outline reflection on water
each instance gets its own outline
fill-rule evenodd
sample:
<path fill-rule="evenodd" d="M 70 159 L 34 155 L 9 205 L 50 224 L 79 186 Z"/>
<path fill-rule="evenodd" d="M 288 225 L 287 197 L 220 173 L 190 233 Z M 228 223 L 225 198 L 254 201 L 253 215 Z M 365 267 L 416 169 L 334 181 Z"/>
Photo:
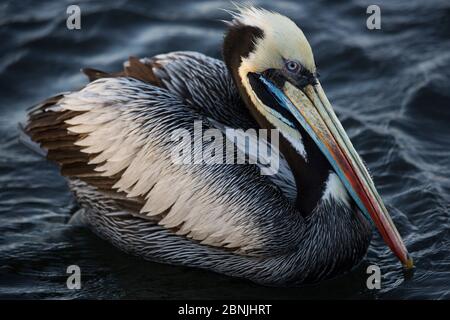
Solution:
<path fill-rule="evenodd" d="M 81 2 L 82 31 L 68 31 L 65 26 L 65 10 L 70 3 L 58 2 L 7 1 L 0 4 L 0 130 L 0 280 L 0 297 L 47 298 L 352 298 L 450 298 L 450 239 L 449 235 L 450 147 L 450 3 L 444 0 L 427 3 L 417 0 L 379 2 L 382 12 L 382 30 L 370 31 L 365 28 L 365 10 L 371 1 L 355 0 L 338 5 L 333 1 L 256 1 L 260 5 L 287 14 L 300 25 L 311 42 L 324 86 L 354 144 L 367 163 L 398 227 L 416 262 L 414 274 L 404 274 L 399 264 L 376 234 L 366 259 L 351 273 L 318 285 L 301 288 L 268 288 L 202 271 L 145 262 L 122 253 L 84 229 L 66 224 L 73 205 L 73 200 L 55 166 L 32 154 L 17 142 L 17 123 L 24 120 L 26 107 L 50 95 L 82 86 L 86 80 L 77 70 L 87 66 L 108 70 L 118 70 L 129 55 L 146 56 L 177 50 L 195 50 L 219 58 L 224 25 L 218 20 L 227 18 L 227 14 L 217 8 L 230 8 L 226 1 L 142 1 Z M 375 263 L 379 264 L 383 273 L 382 290 L 375 292 L 365 289 L 366 266 Z M 72 292 L 65 287 L 66 269 L 69 264 L 78 264 L 82 271 L 82 290 Z"/>

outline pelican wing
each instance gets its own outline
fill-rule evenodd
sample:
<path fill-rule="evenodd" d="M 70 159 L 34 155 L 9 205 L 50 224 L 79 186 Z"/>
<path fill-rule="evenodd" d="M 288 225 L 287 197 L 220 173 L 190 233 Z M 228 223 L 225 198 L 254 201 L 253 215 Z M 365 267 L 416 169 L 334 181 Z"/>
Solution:
<path fill-rule="evenodd" d="M 196 52 L 186 51 L 180 51 L 164 54 L 160 54 L 150 58 L 142 58 L 130 57 L 128 61 L 124 62 L 124 70 L 116 73 L 110 73 L 88 68 L 82 71 L 93 81 L 101 78 L 120 77 L 131 77 L 164 89 L 174 94 L 187 106 L 201 113 L 205 116 L 214 119 L 234 128 L 248 129 L 257 127 L 256 123 L 250 115 L 239 95 L 225 64 L 221 61 Z"/>
<path fill-rule="evenodd" d="M 194 95 L 199 93 L 200 88 L 180 92 L 181 82 L 175 89 L 175 76 L 165 77 L 170 72 L 160 56 L 151 62 L 159 61 L 159 69 L 152 67 L 153 75 L 159 74 L 150 81 L 142 78 L 101 76 L 81 90 L 48 100 L 30 112 L 30 118 L 25 131 L 48 152 L 47 157 L 61 165 L 61 173 L 72 180 L 80 180 L 92 186 L 114 201 L 117 211 L 125 211 L 134 216 L 152 221 L 172 231 L 175 235 L 188 238 L 208 246 L 227 248 L 241 254 L 260 255 L 288 250 L 297 244 L 286 240 L 291 230 L 297 230 L 302 218 L 281 191 L 268 177 L 261 175 L 257 165 L 235 165 L 217 164 L 203 165 L 174 163 L 173 156 L 177 141 L 173 139 L 172 133 L 181 128 L 193 136 L 194 121 L 202 121 L 203 131 L 215 128 L 212 118 L 227 123 L 228 116 L 219 111 L 209 110 L 195 101 Z M 200 141 L 203 150 L 208 148 L 208 142 Z M 225 105 L 223 99 L 219 106 Z"/>

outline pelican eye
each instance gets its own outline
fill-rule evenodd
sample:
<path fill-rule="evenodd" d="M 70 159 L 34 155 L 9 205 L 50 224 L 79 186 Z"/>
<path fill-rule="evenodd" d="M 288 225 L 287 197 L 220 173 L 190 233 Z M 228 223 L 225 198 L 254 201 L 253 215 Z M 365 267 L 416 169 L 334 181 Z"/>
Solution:
<path fill-rule="evenodd" d="M 316 85 L 317 81 L 316 72 L 313 73 L 307 69 L 300 63 L 294 60 L 284 60 L 284 69 L 285 77 L 287 77 L 289 81 L 299 88 L 302 88 L 308 85 Z"/>
<path fill-rule="evenodd" d="M 285 66 L 288 71 L 294 73 L 298 73 L 301 69 L 301 65 L 297 62 L 292 60 L 288 60 L 285 62 Z"/>

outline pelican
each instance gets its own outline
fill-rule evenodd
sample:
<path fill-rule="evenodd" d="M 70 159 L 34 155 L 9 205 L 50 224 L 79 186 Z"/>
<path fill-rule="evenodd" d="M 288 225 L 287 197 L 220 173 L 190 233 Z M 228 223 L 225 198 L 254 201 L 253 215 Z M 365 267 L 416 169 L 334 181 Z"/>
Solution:
<path fill-rule="evenodd" d="M 109 73 L 91 69 L 83 69 L 91 82 L 80 90 L 61 94 L 48 99 L 32 108 L 23 129 L 30 141 L 44 151 L 48 159 L 57 163 L 80 207 L 76 216 L 97 234 L 125 252 L 156 262 L 200 268 L 266 285 L 287 286 L 317 282 L 351 270 L 365 255 L 371 239 L 372 223 L 376 226 L 387 244 L 405 267 L 412 268 L 412 260 L 374 185 L 372 179 L 337 117 L 319 82 L 312 50 L 303 32 L 292 20 L 280 14 L 255 7 L 245 7 L 233 13 L 224 38 L 222 61 L 194 52 L 174 52 L 141 59 L 130 58 L 119 73 Z M 203 130 L 231 128 L 260 128 L 279 131 L 279 149 L 282 159 L 278 174 L 262 175 L 258 164 L 222 165 L 174 164 L 170 156 L 175 143 L 170 134 L 179 128 L 192 132 L 194 121 L 203 121 Z"/>

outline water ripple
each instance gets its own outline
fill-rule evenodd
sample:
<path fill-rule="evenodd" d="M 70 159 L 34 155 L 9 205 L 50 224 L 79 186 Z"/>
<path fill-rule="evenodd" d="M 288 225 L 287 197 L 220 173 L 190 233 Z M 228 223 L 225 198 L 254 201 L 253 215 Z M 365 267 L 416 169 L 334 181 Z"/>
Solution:
<path fill-rule="evenodd" d="M 450 221 L 449 217 L 450 171 L 450 32 L 450 3 L 446 1 L 425 2 L 416 0 L 382 1 L 382 31 L 368 31 L 365 26 L 365 10 L 371 1 L 357 0 L 337 4 L 333 1 L 256 1 L 256 3 L 288 15 L 301 25 L 311 42 L 322 77 L 321 81 L 357 149 L 365 160 L 386 203 L 416 262 L 415 272 L 406 274 L 376 233 L 366 259 L 350 273 L 315 286 L 303 288 L 267 288 L 201 271 L 146 262 L 122 253 L 84 229 L 66 223 L 75 203 L 56 167 L 31 153 L 17 142 L 17 123 L 24 120 L 26 107 L 52 94 L 80 87 L 86 80 L 77 70 L 86 66 L 115 71 L 129 55 L 144 56 L 175 50 L 194 50 L 219 57 L 224 26 L 219 20 L 229 18 L 220 8 L 230 8 L 228 1 L 109 1 L 108 6 L 96 1 L 82 1 L 82 32 L 65 29 L 65 10 L 70 0 L 60 2 L 41 1 L 37 11 L 32 1 L 6 1 L 0 5 L 0 35 L 3 41 L 0 51 L 0 224 L 0 296 L 28 298 L 248 298 L 417 298 L 450 299 Z M 69 264 L 79 264 L 83 271 L 83 290 L 74 292 L 65 288 L 66 269 Z M 382 290 L 373 293 L 365 287 L 367 264 L 379 264 L 383 273 Z"/>

